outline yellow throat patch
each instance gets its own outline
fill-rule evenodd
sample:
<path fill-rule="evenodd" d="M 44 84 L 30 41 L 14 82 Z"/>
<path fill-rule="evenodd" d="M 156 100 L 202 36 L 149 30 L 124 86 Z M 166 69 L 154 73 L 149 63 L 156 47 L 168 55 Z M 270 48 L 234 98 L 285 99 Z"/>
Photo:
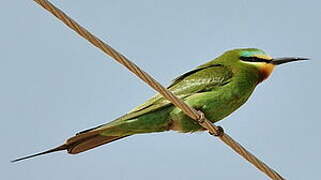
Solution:
<path fill-rule="evenodd" d="M 259 68 L 261 75 L 261 82 L 269 77 L 271 73 L 272 73 L 275 66 L 275 65 L 269 63 L 259 62 L 254 64 Z M 267 55 L 259 54 L 261 55 L 256 55 L 256 57 L 269 60 L 273 60 L 271 59 L 273 58 Z"/>

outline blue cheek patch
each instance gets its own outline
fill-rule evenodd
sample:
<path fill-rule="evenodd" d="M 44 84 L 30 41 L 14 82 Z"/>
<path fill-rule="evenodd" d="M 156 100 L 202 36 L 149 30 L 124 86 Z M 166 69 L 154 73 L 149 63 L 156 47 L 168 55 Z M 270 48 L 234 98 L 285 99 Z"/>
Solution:
<path fill-rule="evenodd" d="M 246 57 L 252 57 L 256 55 L 266 55 L 266 53 L 262 51 L 258 50 L 256 51 L 242 51 L 240 54 L 241 56 Z"/>

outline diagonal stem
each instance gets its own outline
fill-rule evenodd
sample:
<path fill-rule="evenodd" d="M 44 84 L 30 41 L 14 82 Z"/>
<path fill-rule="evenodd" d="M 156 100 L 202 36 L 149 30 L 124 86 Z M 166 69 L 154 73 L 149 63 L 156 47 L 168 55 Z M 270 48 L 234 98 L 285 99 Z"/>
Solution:
<path fill-rule="evenodd" d="M 92 34 L 83 27 L 81 26 L 75 21 L 69 17 L 63 12 L 48 1 L 46 0 L 33 0 L 37 3 L 50 12 L 59 19 L 65 24 L 76 32 L 81 36 L 86 39 L 92 44 L 100 49 L 108 55 L 124 66 L 133 73 L 155 90 L 157 91 L 167 99 L 171 101 L 174 105 L 181 109 L 183 112 L 196 121 L 203 127 L 207 129 L 211 134 L 217 135 L 220 134 L 219 136 L 218 136 L 223 142 L 229 146 L 236 152 L 272 179 L 283 180 L 284 178 L 257 158 L 229 136 L 225 133 L 221 134 L 220 133 L 218 127 L 213 124 L 202 115 L 202 112 L 198 112 L 193 108 L 189 106 L 164 87 L 154 79 L 148 74 L 142 70 L 136 65 L 114 49 L 110 46 Z"/>

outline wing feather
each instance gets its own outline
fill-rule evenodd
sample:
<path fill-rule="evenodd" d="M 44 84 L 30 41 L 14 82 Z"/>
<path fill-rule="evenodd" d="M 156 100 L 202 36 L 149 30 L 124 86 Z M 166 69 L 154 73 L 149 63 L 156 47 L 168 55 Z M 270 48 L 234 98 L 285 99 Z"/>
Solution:
<path fill-rule="evenodd" d="M 201 92 L 212 90 L 212 89 L 223 85 L 229 82 L 233 75 L 231 71 L 226 67 L 218 64 L 214 64 L 206 67 L 197 68 L 182 75 L 175 79 L 172 84 L 167 88 L 178 97 L 184 99 L 196 93 Z M 123 119 L 131 119 L 149 112 L 165 107 L 172 103 L 159 94 L 157 94 L 151 98 L 141 105 L 136 107 L 127 114 L 120 118 Z"/>

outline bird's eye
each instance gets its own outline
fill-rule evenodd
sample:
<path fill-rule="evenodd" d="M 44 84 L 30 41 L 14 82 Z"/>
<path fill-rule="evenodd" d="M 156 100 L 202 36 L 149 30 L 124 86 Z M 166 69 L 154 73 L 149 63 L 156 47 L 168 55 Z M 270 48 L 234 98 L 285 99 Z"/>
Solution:
<path fill-rule="evenodd" d="M 250 62 L 263 62 L 268 63 L 271 61 L 269 60 L 257 57 L 254 56 L 250 57 L 241 56 L 240 59 L 240 60 Z"/>

